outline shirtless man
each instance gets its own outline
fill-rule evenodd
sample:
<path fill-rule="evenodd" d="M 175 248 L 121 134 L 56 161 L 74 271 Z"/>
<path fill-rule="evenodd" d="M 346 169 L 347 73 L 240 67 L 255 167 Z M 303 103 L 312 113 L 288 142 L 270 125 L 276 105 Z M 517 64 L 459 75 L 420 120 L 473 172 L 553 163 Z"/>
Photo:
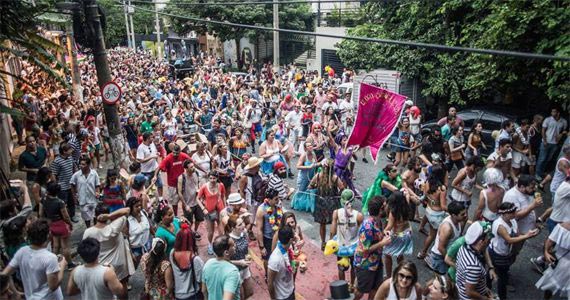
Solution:
<path fill-rule="evenodd" d="M 531 155 L 529 130 L 530 126 L 529 121 L 525 119 L 521 121 L 520 127 L 517 128 L 513 136 L 512 153 L 513 158 L 512 161 L 512 166 L 514 175 L 518 177 L 521 171 L 522 167 L 530 165 L 530 159 Z"/>
<path fill-rule="evenodd" d="M 498 168 L 490 168 L 485 171 L 483 175 L 487 188 L 481 191 L 479 198 L 479 203 L 475 214 L 475 218 L 471 221 L 474 222 L 483 219 L 487 221 L 492 222 L 498 218 L 498 208 L 502 201 L 505 191 L 502 185 L 504 179 L 503 174 Z"/>
<path fill-rule="evenodd" d="M 512 170 L 512 162 L 513 158 L 512 153 L 512 144 L 511 140 L 507 139 L 503 139 L 499 141 L 499 146 L 497 150 L 487 157 L 487 169 L 492 168 L 496 168 L 502 171 L 504 181 L 503 183 L 505 188 L 509 188 L 512 182 L 508 180 L 510 176 L 515 181 L 517 177 Z"/>
<path fill-rule="evenodd" d="M 407 164 L 407 169 L 402 175 L 402 186 L 413 200 L 415 202 L 420 201 L 420 197 L 415 193 L 414 188 L 414 184 L 416 180 L 419 176 L 422 171 L 420 160 L 418 157 L 410 157 Z M 417 207 L 415 207 L 415 220 L 420 220 L 419 213 Z"/>

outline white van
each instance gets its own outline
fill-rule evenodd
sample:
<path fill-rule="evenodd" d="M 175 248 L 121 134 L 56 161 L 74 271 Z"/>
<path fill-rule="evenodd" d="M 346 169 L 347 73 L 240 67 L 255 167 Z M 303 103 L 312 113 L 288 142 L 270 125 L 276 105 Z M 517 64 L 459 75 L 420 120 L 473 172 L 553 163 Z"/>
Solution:
<path fill-rule="evenodd" d="M 352 82 L 348 82 L 350 83 L 344 83 L 338 86 L 337 89 L 338 92 L 341 97 L 342 97 L 347 93 L 352 94 L 353 86 L 354 86 Z"/>

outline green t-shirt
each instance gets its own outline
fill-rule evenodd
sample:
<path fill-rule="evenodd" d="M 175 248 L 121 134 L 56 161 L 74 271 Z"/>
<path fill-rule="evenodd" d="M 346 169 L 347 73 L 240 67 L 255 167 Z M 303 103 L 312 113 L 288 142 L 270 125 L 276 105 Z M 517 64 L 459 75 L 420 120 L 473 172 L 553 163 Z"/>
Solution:
<path fill-rule="evenodd" d="M 180 223 L 179 219 L 175 218 L 174 218 L 173 222 L 174 226 L 174 233 L 172 233 L 168 230 L 161 226 L 158 226 L 157 230 L 156 231 L 155 237 L 162 238 L 167 244 L 167 250 L 166 254 L 169 255 L 174 246 L 176 237 L 176 235 L 180 229 Z"/>
<path fill-rule="evenodd" d="M 456 260 L 457 255 L 459 250 L 465 243 L 465 237 L 463 236 L 455 240 L 447 250 L 447 256 Z M 448 270 L 448 274 L 453 282 L 456 282 L 456 268 L 454 267 L 449 267 Z"/>
<path fill-rule="evenodd" d="M 205 263 L 202 274 L 202 281 L 206 284 L 208 293 L 208 300 L 216 300 L 223 299 L 223 295 L 225 291 L 234 293 L 234 300 L 239 300 L 240 296 L 239 292 L 240 288 L 240 275 L 237 267 L 229 262 L 224 260 L 219 260 L 215 258 L 211 258 Z"/>
<path fill-rule="evenodd" d="M 151 132 L 153 131 L 152 127 L 152 123 L 147 121 L 143 121 L 141 125 L 141 134 L 144 134 L 146 132 Z"/>

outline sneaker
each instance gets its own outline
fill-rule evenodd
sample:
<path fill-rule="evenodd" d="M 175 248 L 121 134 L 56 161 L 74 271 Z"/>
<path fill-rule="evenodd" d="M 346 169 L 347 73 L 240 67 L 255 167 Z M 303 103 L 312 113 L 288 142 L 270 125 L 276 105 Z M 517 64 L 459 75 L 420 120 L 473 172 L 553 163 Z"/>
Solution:
<path fill-rule="evenodd" d="M 77 265 L 72 262 L 71 262 L 67 264 L 67 270 L 71 270 L 77 266 Z"/>
<path fill-rule="evenodd" d="M 533 266 L 534 266 L 535 270 L 539 272 L 541 274 L 543 274 L 545 268 L 544 264 L 540 262 L 537 258 L 531 258 L 530 261 Z"/>
<path fill-rule="evenodd" d="M 73 223 L 78 223 L 79 222 L 75 216 L 73 216 L 70 218 Z"/>
<path fill-rule="evenodd" d="M 214 253 L 212 245 L 208 245 L 208 249 L 207 252 L 208 250 L 208 255 L 214 255 Z"/>

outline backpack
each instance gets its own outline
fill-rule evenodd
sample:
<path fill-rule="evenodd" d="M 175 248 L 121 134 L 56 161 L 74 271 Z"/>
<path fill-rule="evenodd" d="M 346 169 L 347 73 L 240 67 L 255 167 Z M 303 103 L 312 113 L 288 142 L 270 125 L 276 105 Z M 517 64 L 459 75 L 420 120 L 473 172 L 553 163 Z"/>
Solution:
<path fill-rule="evenodd" d="M 259 203 L 263 203 L 265 199 L 265 195 L 269 185 L 269 177 L 265 176 L 261 176 L 259 174 L 255 176 L 251 176 L 252 180 L 252 196 L 255 201 Z M 257 180 L 255 179 L 258 178 Z"/>

